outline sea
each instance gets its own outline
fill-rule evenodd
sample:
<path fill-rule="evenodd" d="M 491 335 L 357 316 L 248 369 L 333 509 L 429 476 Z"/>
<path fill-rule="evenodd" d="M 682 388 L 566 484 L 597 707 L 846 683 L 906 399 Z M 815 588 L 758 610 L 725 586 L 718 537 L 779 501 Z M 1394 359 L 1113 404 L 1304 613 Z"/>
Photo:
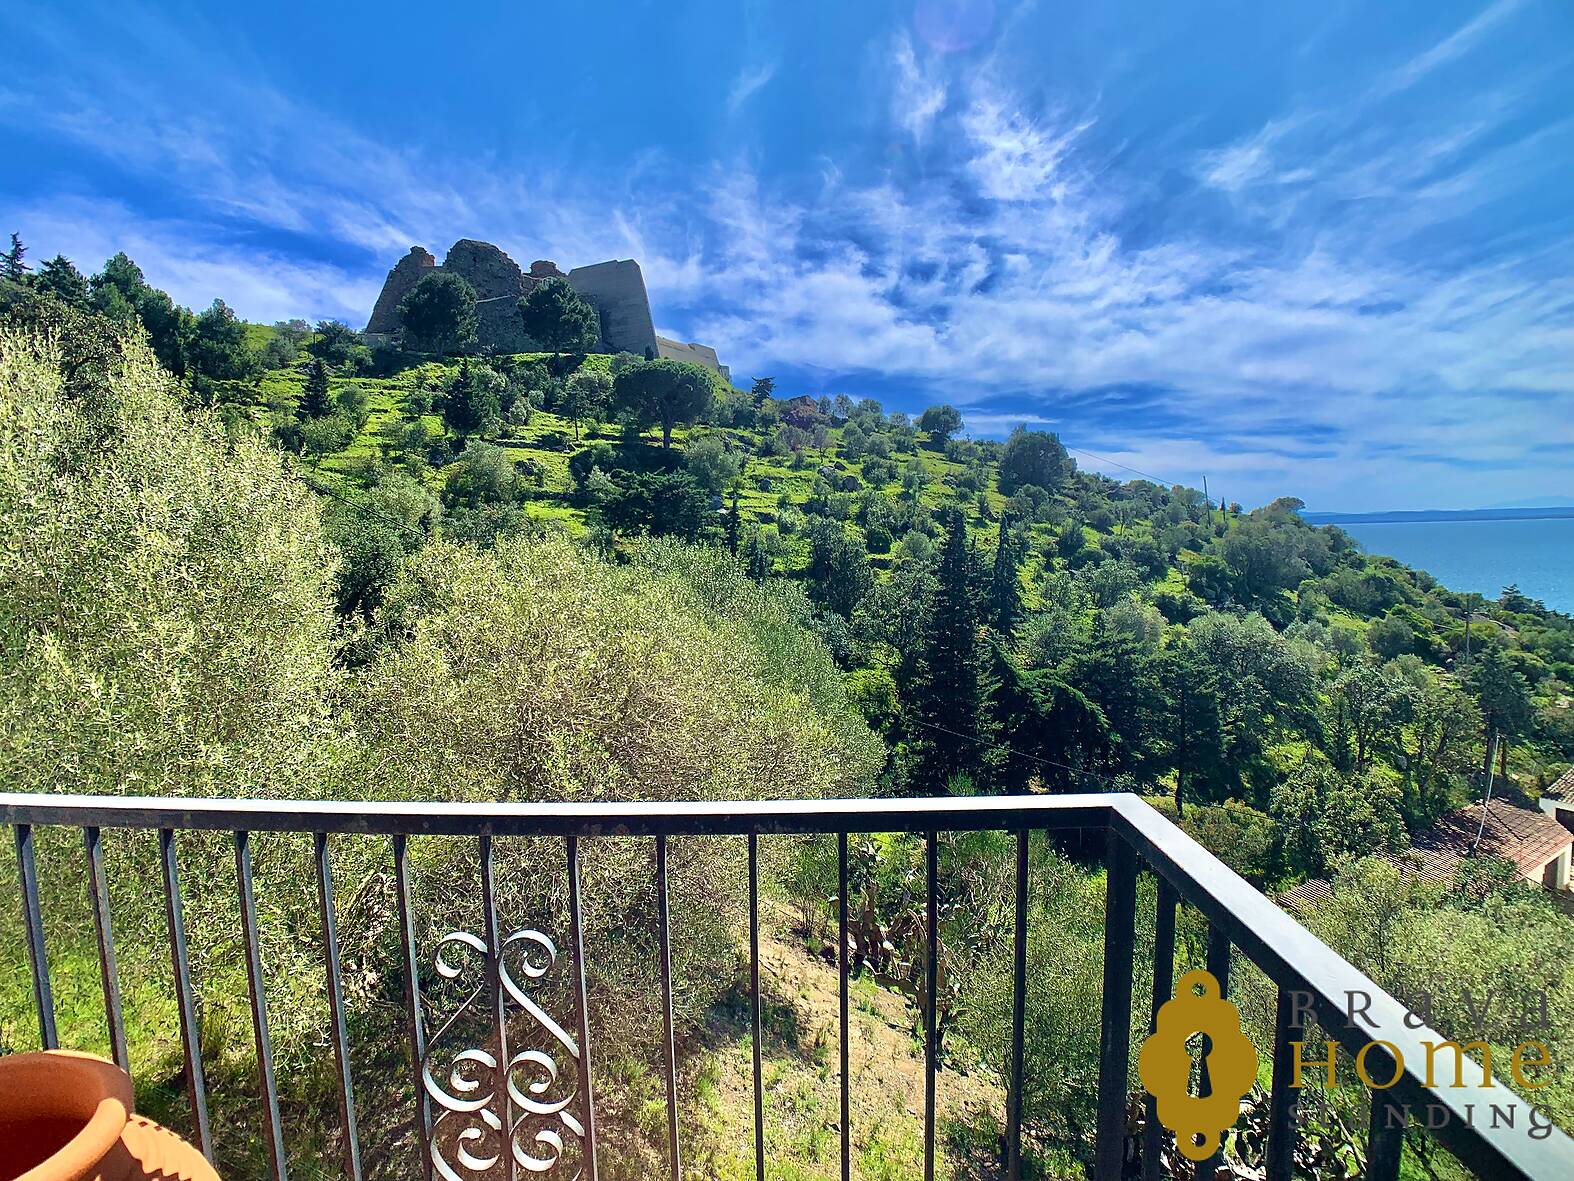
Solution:
<path fill-rule="evenodd" d="M 1560 612 L 1574 615 L 1574 518 L 1556 519 L 1407 521 L 1401 522 L 1338 522 L 1339 527 L 1356 539 L 1370 553 L 1390 556 L 1414 568 L 1425 570 L 1450 590 L 1479 593 L 1495 599 L 1506 585 L 1516 584 L 1521 592 Z"/>

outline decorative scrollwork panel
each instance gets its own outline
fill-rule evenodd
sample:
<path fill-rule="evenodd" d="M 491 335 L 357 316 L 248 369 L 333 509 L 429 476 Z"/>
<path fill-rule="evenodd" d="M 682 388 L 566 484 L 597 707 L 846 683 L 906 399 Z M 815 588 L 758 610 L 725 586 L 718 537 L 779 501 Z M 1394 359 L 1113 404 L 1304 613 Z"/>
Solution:
<path fill-rule="evenodd" d="M 571 1107 L 578 1093 L 571 1080 L 562 1077 L 558 1062 L 573 1059 L 576 1078 L 580 1053 L 578 1042 L 526 989 L 545 978 L 557 962 L 558 950 L 547 934 L 522 928 L 504 938 L 498 968 L 508 1052 L 506 1070 L 500 1070 L 496 1046 L 463 1044 L 463 1024 L 490 1003 L 488 950 L 485 940 L 467 931 L 452 932 L 440 939 L 432 961 L 438 977 L 465 988 L 470 980 L 478 980 L 430 1038 L 421 1068 L 422 1087 L 441 1112 L 433 1123 L 429 1152 L 434 1168 L 445 1181 L 472 1181 L 497 1169 L 508 1151 L 519 1169 L 532 1174 L 551 1174 L 583 1139 L 583 1126 Z M 505 1135 L 504 1120 L 511 1110 L 512 1118 Z"/>

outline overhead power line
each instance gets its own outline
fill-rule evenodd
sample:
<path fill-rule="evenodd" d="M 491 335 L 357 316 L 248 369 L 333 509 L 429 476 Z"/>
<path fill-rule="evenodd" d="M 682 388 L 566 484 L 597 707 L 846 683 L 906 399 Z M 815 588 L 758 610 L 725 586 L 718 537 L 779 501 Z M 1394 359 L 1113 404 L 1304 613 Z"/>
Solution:
<path fill-rule="evenodd" d="M 377 519 L 393 527 L 404 531 L 413 538 L 419 541 L 425 541 L 426 533 L 408 522 L 381 512 L 362 502 L 347 497 L 327 486 L 315 482 L 301 471 L 290 473 L 311 490 L 345 505 L 366 517 Z"/>
<path fill-rule="evenodd" d="M 1035 763 L 1056 768 L 1085 779 L 1104 790 L 1111 791 L 1119 790 L 1115 785 L 1094 773 L 1062 763 L 1023 752 L 1012 747 L 985 739 L 955 731 L 945 727 L 915 719 L 906 719 L 912 724 L 949 735 L 979 745 L 999 745 L 1012 754 Z"/>

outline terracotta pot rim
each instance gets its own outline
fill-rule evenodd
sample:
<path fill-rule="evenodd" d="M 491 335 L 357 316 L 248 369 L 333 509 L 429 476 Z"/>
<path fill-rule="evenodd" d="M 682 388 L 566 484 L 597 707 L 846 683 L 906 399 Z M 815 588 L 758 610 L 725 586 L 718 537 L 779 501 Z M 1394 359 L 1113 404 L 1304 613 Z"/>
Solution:
<path fill-rule="evenodd" d="M 75 1079 L 79 1101 L 68 1110 L 51 1106 L 36 1113 L 43 1116 L 84 1121 L 74 1136 L 38 1165 L 19 1175 L 14 1181 L 63 1181 L 95 1175 L 101 1162 L 115 1150 L 130 1118 L 132 1094 L 129 1077 L 115 1065 L 97 1056 L 71 1051 L 43 1051 L 0 1057 L 0 1086 L 21 1076 L 24 1083 L 28 1075 L 59 1077 L 63 1072 Z"/>

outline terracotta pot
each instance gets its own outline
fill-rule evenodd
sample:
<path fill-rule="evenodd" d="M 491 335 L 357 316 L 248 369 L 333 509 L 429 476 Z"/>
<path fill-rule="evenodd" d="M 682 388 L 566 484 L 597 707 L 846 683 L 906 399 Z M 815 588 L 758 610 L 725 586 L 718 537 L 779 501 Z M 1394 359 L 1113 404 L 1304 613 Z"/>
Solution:
<path fill-rule="evenodd" d="M 219 1181 L 215 1172 L 202 1155 L 173 1132 L 133 1114 L 130 1078 L 110 1061 L 68 1050 L 0 1056 L 0 1181 L 145 1181 L 150 1178 Z"/>

